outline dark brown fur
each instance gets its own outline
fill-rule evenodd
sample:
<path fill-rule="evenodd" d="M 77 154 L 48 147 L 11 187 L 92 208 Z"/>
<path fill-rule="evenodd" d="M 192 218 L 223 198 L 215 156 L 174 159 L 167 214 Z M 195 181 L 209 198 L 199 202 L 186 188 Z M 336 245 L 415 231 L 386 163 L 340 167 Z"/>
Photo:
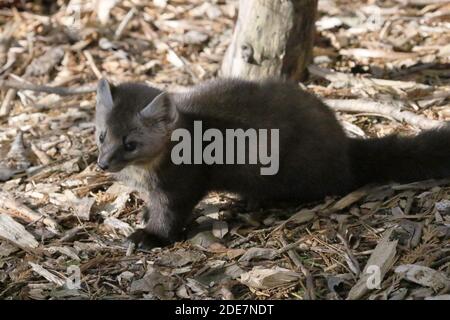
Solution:
<path fill-rule="evenodd" d="M 148 246 L 166 245 L 181 238 L 182 230 L 195 205 L 210 191 L 225 191 L 237 193 L 253 202 L 304 202 L 321 199 L 327 195 L 342 195 L 366 183 L 395 181 L 404 182 L 430 178 L 450 177 L 450 134 L 448 130 L 428 132 L 415 137 L 400 138 L 395 136 L 370 140 L 356 140 L 346 137 L 333 112 L 317 97 L 299 89 L 296 84 L 272 80 L 257 83 L 239 80 L 219 79 L 196 86 L 186 93 L 172 93 L 168 95 L 166 103 L 176 107 L 178 118 L 168 132 L 177 128 L 185 128 L 192 133 L 194 120 L 202 120 L 203 130 L 214 128 L 221 130 L 242 128 L 269 129 L 279 129 L 280 137 L 279 171 L 275 176 L 260 175 L 260 165 L 174 165 L 169 156 L 175 143 L 164 137 L 164 148 L 157 155 L 144 163 L 124 162 L 120 176 L 140 189 L 146 197 L 149 221 L 144 229 L 136 231 L 131 237 L 134 242 Z M 159 92 L 153 88 L 128 84 L 111 89 L 115 108 L 106 117 L 106 123 L 113 136 L 120 137 L 126 135 L 132 115 L 150 103 Z M 118 157 L 122 157 L 120 148 L 116 151 Z"/>

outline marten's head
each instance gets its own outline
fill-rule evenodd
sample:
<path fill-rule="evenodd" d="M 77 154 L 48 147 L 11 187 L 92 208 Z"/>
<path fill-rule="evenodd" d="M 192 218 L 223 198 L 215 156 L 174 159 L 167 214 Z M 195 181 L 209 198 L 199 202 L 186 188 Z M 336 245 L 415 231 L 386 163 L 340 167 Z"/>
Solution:
<path fill-rule="evenodd" d="M 148 164 L 155 160 L 164 150 L 170 140 L 170 136 L 178 117 L 178 112 L 172 101 L 169 93 L 143 84 L 133 83 L 126 83 L 116 86 L 111 85 L 107 80 L 103 79 L 98 82 L 95 123 L 96 127 L 96 140 L 99 152 L 98 161 L 98 166 L 105 171 L 118 172 L 128 165 Z"/>

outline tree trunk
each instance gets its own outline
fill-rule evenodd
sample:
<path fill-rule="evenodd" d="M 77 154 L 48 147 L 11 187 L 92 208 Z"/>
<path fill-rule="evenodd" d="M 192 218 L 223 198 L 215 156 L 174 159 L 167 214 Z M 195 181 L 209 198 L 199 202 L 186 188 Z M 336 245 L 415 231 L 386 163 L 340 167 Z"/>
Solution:
<path fill-rule="evenodd" d="M 251 79 L 259 79 L 269 77 L 284 77 L 296 80 L 301 80 L 305 77 L 306 67 L 312 58 L 315 18 L 317 10 L 317 0 L 240 0 L 239 14 L 232 41 L 225 55 L 222 66 L 221 75 Z"/>

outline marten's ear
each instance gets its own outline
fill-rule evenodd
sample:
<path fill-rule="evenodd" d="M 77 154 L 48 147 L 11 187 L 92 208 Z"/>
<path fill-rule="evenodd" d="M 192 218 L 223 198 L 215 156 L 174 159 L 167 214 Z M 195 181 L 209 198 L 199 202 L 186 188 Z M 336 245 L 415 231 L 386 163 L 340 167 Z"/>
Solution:
<path fill-rule="evenodd" d="M 104 112 L 111 111 L 113 107 L 112 87 L 106 79 L 102 79 L 98 81 L 97 92 L 97 104 L 96 106 L 97 112 Z"/>
<path fill-rule="evenodd" d="M 170 99 L 168 92 L 162 92 L 155 98 L 144 108 L 139 113 L 140 117 L 146 120 L 151 120 L 164 121 L 166 125 L 169 125 L 176 121 L 177 117 L 177 111 L 175 106 Z"/>

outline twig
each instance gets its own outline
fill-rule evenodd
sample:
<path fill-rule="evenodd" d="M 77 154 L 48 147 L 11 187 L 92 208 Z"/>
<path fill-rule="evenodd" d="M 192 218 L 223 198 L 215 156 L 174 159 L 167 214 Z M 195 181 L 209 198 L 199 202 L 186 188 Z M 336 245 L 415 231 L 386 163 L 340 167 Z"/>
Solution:
<path fill-rule="evenodd" d="M 324 101 L 328 106 L 337 111 L 355 113 L 376 113 L 389 116 L 400 122 L 405 122 L 421 129 L 431 129 L 438 128 L 444 125 L 444 122 L 427 118 L 421 115 L 417 115 L 411 111 L 403 110 L 398 106 L 394 106 L 384 103 L 366 99 L 325 99 Z"/>
<path fill-rule="evenodd" d="M 12 107 L 12 101 L 14 98 L 17 92 L 17 90 L 13 89 L 8 89 L 7 92 L 3 101 L 0 108 L 0 117 L 3 117 L 9 115 L 10 112 Z"/>
<path fill-rule="evenodd" d="M 316 298 L 314 285 L 313 278 L 308 269 L 302 263 L 300 258 L 294 249 L 289 249 L 287 252 L 290 258 L 293 262 L 301 271 L 304 275 L 306 279 L 307 295 L 305 299 L 315 300 Z M 281 237 L 280 240 L 282 244 L 285 248 L 290 246 L 285 239 Z"/>
<path fill-rule="evenodd" d="M 0 88 L 14 89 L 19 90 L 27 90 L 41 92 L 60 95 L 62 96 L 84 94 L 91 93 L 96 91 L 96 85 L 85 86 L 72 88 L 60 87 L 54 87 L 42 85 L 36 85 L 27 83 L 23 83 L 15 81 L 5 80 L 0 80 Z"/>
<path fill-rule="evenodd" d="M 43 165 L 47 165 L 47 164 L 51 163 L 52 160 L 51 159 L 46 153 L 41 150 L 33 143 L 31 143 L 31 149 Z"/>
<path fill-rule="evenodd" d="M 94 73 L 96 77 L 100 80 L 103 76 L 101 72 L 96 65 L 94 59 L 92 55 L 88 50 L 84 50 L 83 53 L 87 60 L 87 62 L 90 67 Z"/>
<path fill-rule="evenodd" d="M 396 258 L 398 240 L 391 240 L 390 238 L 395 228 L 391 228 L 386 230 L 382 238 L 378 243 L 367 262 L 366 265 L 357 282 L 351 289 L 348 294 L 347 300 L 361 299 L 365 294 L 374 289 L 368 286 L 371 276 L 375 269 L 378 273 L 379 281 L 381 282 L 387 272 L 392 266 Z"/>
<path fill-rule="evenodd" d="M 438 64 L 435 62 L 431 62 L 433 63 L 428 63 L 418 64 L 405 69 L 395 70 L 391 72 L 391 78 L 394 77 L 394 78 L 401 77 L 408 75 L 412 73 L 418 72 L 424 70 L 432 68 Z"/>
<path fill-rule="evenodd" d="M 312 74 L 319 77 L 324 78 L 332 82 L 345 82 L 350 85 L 369 86 L 377 86 L 394 87 L 398 89 L 407 90 L 417 89 L 426 90 L 432 90 L 432 86 L 417 83 L 412 81 L 405 81 L 391 80 L 372 78 L 356 77 L 352 75 L 323 68 L 321 68 L 315 65 L 308 65 L 308 71 Z"/>
<path fill-rule="evenodd" d="M 344 246 L 346 251 L 346 255 L 345 258 L 348 265 L 350 269 L 354 272 L 356 276 L 359 276 L 361 272 L 360 266 L 358 261 L 355 257 L 345 237 L 338 232 L 336 235 L 339 240 L 341 241 Z"/>
<path fill-rule="evenodd" d="M 437 128 L 443 125 L 443 122 L 426 118 L 406 110 L 402 110 L 402 105 L 397 101 L 395 106 L 389 104 L 366 99 L 351 99 L 347 100 L 331 99 L 326 99 L 325 102 L 332 108 L 337 111 L 360 113 L 376 113 L 389 116 L 400 122 L 405 122 L 421 129 L 428 129 Z M 419 89 L 424 90 L 432 90 L 431 86 L 420 84 L 410 81 L 401 81 L 370 78 L 358 78 L 352 75 L 321 68 L 311 64 L 308 69 L 311 74 L 324 78 L 332 82 L 346 82 L 350 85 L 369 86 L 377 86 L 394 87 L 398 89 L 405 90 Z"/>
<path fill-rule="evenodd" d="M 84 230 L 82 229 L 84 228 L 80 226 L 76 226 L 69 230 L 64 233 L 62 237 L 57 241 L 61 243 L 67 242 L 71 242 L 75 237 L 79 235 L 80 231 Z"/>
<path fill-rule="evenodd" d="M 448 0 L 409 0 L 403 1 L 405 0 L 399 1 L 397 0 L 397 2 L 400 2 L 405 5 L 410 5 L 423 6 L 435 4 L 444 4 L 448 2 Z"/>
<path fill-rule="evenodd" d="M 279 255 L 283 253 L 298 247 L 298 245 L 305 241 L 302 239 L 300 239 L 295 242 L 290 244 L 287 244 L 286 240 L 286 244 L 283 243 L 283 247 L 278 250 L 277 251 L 277 255 Z"/>
<path fill-rule="evenodd" d="M 116 30 L 114 37 L 115 40 L 119 40 L 123 32 L 127 25 L 133 17 L 137 10 L 133 7 L 126 15 L 119 25 L 117 29 Z"/>
<path fill-rule="evenodd" d="M 13 218 L 6 214 L 0 212 L 0 239 L 5 239 L 9 241 L 19 247 L 27 251 L 31 251 L 36 248 L 37 248 L 39 244 L 31 233 L 28 232 L 20 223 L 16 222 Z"/>
<path fill-rule="evenodd" d="M 8 211 L 9 216 L 10 215 L 19 217 L 29 222 L 40 220 L 46 225 L 49 230 L 58 235 L 60 227 L 56 221 L 50 217 L 32 210 L 23 204 L 15 200 L 12 195 L 6 192 L 2 191 L 0 193 L 0 207 Z"/>
<path fill-rule="evenodd" d="M 349 49 L 343 49 L 338 52 L 342 55 L 354 57 L 359 58 L 380 58 L 388 60 L 396 60 L 412 58 L 416 57 L 418 53 L 405 52 L 401 52 L 381 50 L 372 49 L 358 48 L 351 48 Z"/>

